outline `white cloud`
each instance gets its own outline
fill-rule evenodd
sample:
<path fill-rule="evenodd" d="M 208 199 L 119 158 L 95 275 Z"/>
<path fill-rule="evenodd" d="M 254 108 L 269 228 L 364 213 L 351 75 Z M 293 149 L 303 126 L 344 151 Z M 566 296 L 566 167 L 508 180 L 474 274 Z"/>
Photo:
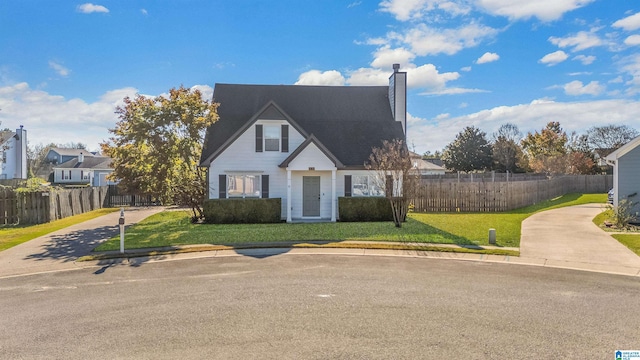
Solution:
<path fill-rule="evenodd" d="M 549 37 L 549 41 L 553 44 L 561 48 L 571 48 L 572 53 L 573 52 L 579 51 L 593 47 L 605 45 L 605 43 L 593 32 L 581 31 L 573 35 L 565 37 Z"/>
<path fill-rule="evenodd" d="M 347 84 L 355 86 L 380 86 L 387 85 L 389 77 L 391 73 L 386 70 L 370 68 L 360 68 L 356 70 L 349 73 L 349 77 L 346 81 Z"/>
<path fill-rule="evenodd" d="M 468 72 L 472 70 L 472 67 L 470 66 L 465 66 L 467 67 L 463 67 L 459 70 L 461 71 L 466 72 Z"/>
<path fill-rule="evenodd" d="M 404 43 L 409 45 L 414 53 L 420 56 L 443 54 L 451 55 L 455 54 L 463 49 L 477 46 L 482 41 L 498 34 L 499 30 L 479 24 L 473 23 L 454 29 L 442 29 L 430 27 L 424 24 L 420 24 L 409 30 L 404 35 L 394 34 L 390 34 L 389 37 L 399 39 Z"/>
<path fill-rule="evenodd" d="M 145 15 L 146 16 L 148 15 L 148 11 L 146 9 L 142 8 L 143 9 L 140 9 L 141 14 Z"/>
<path fill-rule="evenodd" d="M 585 85 L 580 81 L 576 80 L 563 85 L 564 90 L 567 95 L 575 96 L 584 95 L 591 95 L 596 96 L 600 94 L 605 90 L 605 86 L 601 85 L 598 81 L 591 81 L 589 84 Z"/>
<path fill-rule="evenodd" d="M 311 70 L 301 74 L 295 84 L 296 85 L 330 85 L 337 86 L 344 85 L 345 79 L 339 71 L 333 70 L 322 72 L 318 70 Z"/>
<path fill-rule="evenodd" d="M 560 50 L 546 55 L 538 61 L 540 62 L 538 63 L 547 64 L 547 66 L 551 66 L 555 65 L 564 61 L 568 58 L 568 55 L 563 51 Z"/>
<path fill-rule="evenodd" d="M 543 21 L 550 21 L 557 20 L 562 17 L 564 13 L 583 7 L 595 0 L 538 0 L 534 1 L 528 0 L 475 0 L 476 5 L 488 12 L 492 14 L 504 16 L 514 20 L 526 19 L 535 17 Z"/>
<path fill-rule="evenodd" d="M 54 70 L 57 74 L 64 77 L 68 76 L 71 71 L 69 69 L 58 63 L 53 61 L 49 61 L 49 67 Z"/>
<path fill-rule="evenodd" d="M 380 3 L 381 11 L 391 13 L 397 20 L 404 21 L 415 19 L 420 19 L 426 17 L 428 13 L 435 11 L 441 11 L 451 16 L 455 16 L 468 14 L 471 10 L 471 6 L 462 1 L 440 0 L 385 0 Z"/>
<path fill-rule="evenodd" d="M 362 1 L 356 1 L 351 3 L 346 7 L 349 8 L 353 8 L 358 6 L 362 4 Z"/>
<path fill-rule="evenodd" d="M 374 52 L 374 59 L 370 66 L 377 68 L 392 68 L 392 65 L 396 63 L 406 66 L 408 64 L 415 58 L 414 54 L 406 49 L 402 48 L 391 49 L 388 45 L 382 47 L 378 49 Z"/>
<path fill-rule="evenodd" d="M 108 13 L 109 9 L 101 5 L 98 5 L 90 3 L 86 3 L 84 4 L 78 5 L 77 10 L 78 12 L 85 13 L 85 14 L 97 12 L 98 13 Z"/>
<path fill-rule="evenodd" d="M 190 88 L 192 90 L 198 90 L 201 92 L 203 100 L 211 100 L 213 97 L 213 90 L 214 90 L 211 86 L 207 85 L 195 85 Z"/>
<path fill-rule="evenodd" d="M 420 153 L 430 150 L 441 150 L 449 143 L 454 140 L 457 133 L 467 126 L 476 126 L 488 134 L 495 132 L 503 123 L 514 123 L 524 134 L 542 129 L 550 119 L 559 119 L 561 125 L 565 131 L 583 133 L 595 124 L 608 124 L 625 125 L 637 127 L 637 120 L 640 116 L 640 101 L 624 100 L 608 100 L 577 102 L 556 102 L 546 99 L 539 99 L 527 104 L 511 106 L 502 106 L 484 110 L 474 113 L 456 117 L 441 117 L 433 119 L 415 118 L 408 126 L 407 134 L 409 141 L 416 144 L 416 150 Z"/>
<path fill-rule="evenodd" d="M 62 96 L 54 95 L 41 90 L 32 89 L 27 83 L 23 82 L 12 85 L 0 87 L 0 120 L 3 126 L 9 126 L 19 118 L 21 123 L 14 126 L 23 124 L 28 131 L 28 140 L 30 144 L 67 143 L 71 140 L 88 144 L 90 150 L 98 150 L 98 144 L 109 137 L 107 129 L 115 127 L 117 116 L 114 112 L 117 105 L 122 105 L 122 99 L 126 96 L 134 97 L 137 92 L 136 88 L 123 88 L 105 92 L 96 102 L 88 103 L 80 99 L 67 99 Z"/>
<path fill-rule="evenodd" d="M 624 40 L 624 43 L 629 46 L 635 46 L 640 45 L 640 35 L 631 35 Z"/>
<path fill-rule="evenodd" d="M 452 88 L 445 88 L 437 89 L 420 93 L 420 95 L 457 95 L 471 93 L 485 93 L 490 92 L 482 89 L 468 88 L 464 88 L 454 87 Z"/>
<path fill-rule="evenodd" d="M 607 82 L 610 83 L 614 83 L 612 84 L 618 83 L 622 83 L 624 82 L 622 76 L 619 76 Z"/>
<path fill-rule="evenodd" d="M 588 65 L 592 63 L 596 60 L 596 57 L 591 55 L 587 56 L 583 55 L 577 55 L 571 60 L 576 60 L 581 62 L 584 65 Z"/>
<path fill-rule="evenodd" d="M 621 28 L 627 31 L 631 31 L 635 30 L 640 29 L 640 12 L 635 14 L 619 20 L 613 23 L 612 26 L 613 27 Z"/>
<path fill-rule="evenodd" d="M 476 61 L 477 64 L 482 64 L 492 62 L 499 60 L 500 56 L 496 53 L 486 52 L 479 58 Z"/>

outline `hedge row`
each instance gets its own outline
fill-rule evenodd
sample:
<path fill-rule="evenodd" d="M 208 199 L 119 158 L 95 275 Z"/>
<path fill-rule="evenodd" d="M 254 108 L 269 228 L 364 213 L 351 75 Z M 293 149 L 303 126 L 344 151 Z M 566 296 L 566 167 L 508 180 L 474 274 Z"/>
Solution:
<path fill-rule="evenodd" d="M 218 224 L 231 223 L 276 223 L 281 221 L 281 198 L 270 198 L 268 199 L 213 199 L 205 200 L 203 208 L 206 223 Z"/>
<path fill-rule="evenodd" d="M 339 219 L 342 222 L 356 222 L 379 221 L 393 221 L 393 215 L 391 206 L 389 200 L 384 197 L 338 197 Z"/>

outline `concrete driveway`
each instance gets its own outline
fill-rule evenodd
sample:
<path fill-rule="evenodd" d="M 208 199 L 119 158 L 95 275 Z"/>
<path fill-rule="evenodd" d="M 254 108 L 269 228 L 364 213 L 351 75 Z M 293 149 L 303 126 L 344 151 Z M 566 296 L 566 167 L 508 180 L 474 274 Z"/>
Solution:
<path fill-rule="evenodd" d="M 542 259 L 559 264 L 565 263 L 570 268 L 572 263 L 580 268 L 580 264 L 587 265 L 605 270 L 609 267 L 617 267 L 640 268 L 640 257 L 612 237 L 593 223 L 592 219 L 604 210 L 603 204 L 585 204 L 546 211 L 535 214 L 526 219 L 522 224 L 521 241 L 520 245 L 521 257 Z"/>
<path fill-rule="evenodd" d="M 0 252 L 0 277 L 31 273 L 76 269 L 80 267 L 75 261 L 80 257 L 88 254 L 102 242 L 119 233 L 118 220 L 120 215 L 118 211 L 59 230 L 24 243 L 9 249 Z M 163 207 L 150 207 L 146 208 L 125 208 L 125 227 L 140 221 L 145 218 L 163 210 Z"/>

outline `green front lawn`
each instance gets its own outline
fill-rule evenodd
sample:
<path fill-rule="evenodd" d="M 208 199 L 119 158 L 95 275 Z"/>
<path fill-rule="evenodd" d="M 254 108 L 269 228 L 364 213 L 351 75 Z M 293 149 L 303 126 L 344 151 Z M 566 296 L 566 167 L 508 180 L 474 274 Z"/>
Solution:
<path fill-rule="evenodd" d="M 5 250 L 12 247 L 33 239 L 61 229 L 79 223 L 119 210 L 116 208 L 104 208 L 54 221 L 48 223 L 36 225 L 21 225 L 13 226 L 11 225 L 0 227 L 0 251 Z"/>
<path fill-rule="evenodd" d="M 635 253 L 640 256 L 640 234 L 615 234 L 611 236 L 613 237 L 621 243 L 626 246 Z"/>
<path fill-rule="evenodd" d="M 352 240 L 433 243 L 467 245 L 488 245 L 488 228 L 496 229 L 498 246 L 519 247 L 521 223 L 525 218 L 536 212 L 561 207 L 589 203 L 606 203 L 606 194 L 570 194 L 542 203 L 509 212 L 497 213 L 446 213 L 434 214 L 412 213 L 402 228 L 395 228 L 391 222 L 350 223 L 258 224 L 234 224 L 214 225 L 189 223 L 189 212 L 177 211 L 164 212 L 151 216 L 127 231 L 125 240 L 127 249 L 160 247 L 193 244 L 228 244 L 274 242 L 311 241 L 326 241 L 330 242 Z M 119 237 L 115 237 L 97 247 L 95 251 L 119 250 Z"/>

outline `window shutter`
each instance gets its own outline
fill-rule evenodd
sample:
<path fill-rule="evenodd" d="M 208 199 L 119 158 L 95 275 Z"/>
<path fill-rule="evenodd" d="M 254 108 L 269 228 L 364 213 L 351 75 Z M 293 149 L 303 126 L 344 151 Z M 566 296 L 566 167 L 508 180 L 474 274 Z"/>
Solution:
<path fill-rule="evenodd" d="M 263 150 L 263 125 L 257 125 L 255 126 L 256 136 L 256 152 L 262 152 Z"/>
<path fill-rule="evenodd" d="M 226 198 L 226 190 L 227 182 L 226 175 L 222 174 L 223 175 L 219 175 L 219 198 L 222 199 Z"/>
<path fill-rule="evenodd" d="M 345 175 L 345 197 L 351 197 L 352 195 L 352 176 L 350 175 Z"/>
<path fill-rule="evenodd" d="M 261 185 L 262 187 L 262 198 L 269 198 L 269 175 L 262 175 Z"/>
<path fill-rule="evenodd" d="M 281 151 L 284 152 L 289 152 L 289 126 L 287 125 L 282 125 L 281 128 Z"/>
<path fill-rule="evenodd" d="M 387 175 L 386 178 L 385 184 L 386 190 L 385 188 L 386 192 L 385 192 L 387 197 L 393 197 L 393 176 L 391 175 Z"/>

